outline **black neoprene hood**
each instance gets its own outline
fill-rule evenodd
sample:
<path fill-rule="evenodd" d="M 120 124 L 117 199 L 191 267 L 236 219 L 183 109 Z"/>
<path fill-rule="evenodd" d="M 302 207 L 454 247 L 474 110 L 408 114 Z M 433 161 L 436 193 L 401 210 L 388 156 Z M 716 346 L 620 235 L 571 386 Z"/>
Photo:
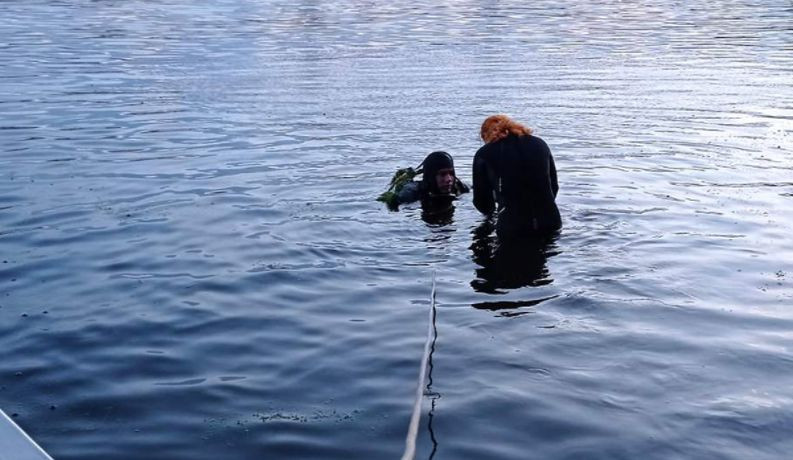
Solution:
<path fill-rule="evenodd" d="M 435 178 L 439 170 L 449 168 L 454 169 L 453 159 L 450 154 L 442 151 L 436 151 L 429 154 L 422 163 L 423 171 L 422 183 L 427 190 L 431 190 L 435 191 L 437 187 Z"/>

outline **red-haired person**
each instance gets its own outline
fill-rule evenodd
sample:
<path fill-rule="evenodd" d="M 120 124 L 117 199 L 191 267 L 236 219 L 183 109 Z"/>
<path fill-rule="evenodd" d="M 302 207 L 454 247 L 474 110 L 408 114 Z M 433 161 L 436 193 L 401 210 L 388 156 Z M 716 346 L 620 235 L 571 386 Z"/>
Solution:
<path fill-rule="evenodd" d="M 501 240 L 551 235 L 562 227 L 560 214 L 555 202 L 558 186 L 555 164 L 549 147 L 543 140 L 532 134 L 532 130 L 504 115 L 492 115 L 482 123 L 480 135 L 485 144 L 475 153 L 473 165 L 474 206 L 484 214 L 497 213 L 496 232 Z"/>

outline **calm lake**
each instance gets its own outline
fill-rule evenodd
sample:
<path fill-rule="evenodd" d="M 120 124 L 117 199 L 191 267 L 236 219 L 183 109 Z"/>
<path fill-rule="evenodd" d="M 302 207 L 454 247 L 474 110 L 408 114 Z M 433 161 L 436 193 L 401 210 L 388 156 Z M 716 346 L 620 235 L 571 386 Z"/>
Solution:
<path fill-rule="evenodd" d="M 787 0 L 694 1 L 381 2 L 230 0 L 4 0 L 0 10 L 0 406 L 56 459 L 399 459 L 414 402 L 434 275 L 437 288 L 436 338 L 417 442 L 419 459 L 782 459 L 793 451 L 793 5 Z M 391 212 L 376 200 L 397 168 L 417 165 L 432 150 L 447 150 L 455 159 L 458 175 L 469 184 L 480 122 L 493 113 L 506 113 L 534 128 L 552 149 L 558 170 L 563 231 L 549 247 L 524 253 L 499 251 L 486 223 L 465 194 L 447 219 L 429 219 L 416 204 Z"/>

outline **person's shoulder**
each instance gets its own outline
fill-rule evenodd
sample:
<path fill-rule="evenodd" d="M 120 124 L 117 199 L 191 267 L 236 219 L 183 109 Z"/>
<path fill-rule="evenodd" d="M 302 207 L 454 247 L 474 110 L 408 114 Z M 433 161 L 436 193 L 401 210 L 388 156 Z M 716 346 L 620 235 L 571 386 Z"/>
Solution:
<path fill-rule="evenodd" d="M 528 136 L 522 136 L 522 140 L 526 146 L 536 151 L 546 152 L 550 153 L 550 148 L 546 142 L 541 138 L 533 134 Z"/>
<path fill-rule="evenodd" d="M 540 137 L 533 134 L 532 134 L 528 136 L 524 136 L 524 139 L 526 139 L 526 141 L 535 145 L 547 147 L 547 143 Z"/>
<path fill-rule="evenodd" d="M 487 155 L 492 149 L 493 145 L 492 143 L 489 143 L 484 145 L 478 149 L 474 156 L 475 160 L 477 158 L 481 158 Z"/>
<path fill-rule="evenodd" d="M 397 194 L 397 204 L 403 204 L 410 203 L 419 200 L 421 197 L 421 183 L 417 181 L 412 181 L 403 185 Z"/>

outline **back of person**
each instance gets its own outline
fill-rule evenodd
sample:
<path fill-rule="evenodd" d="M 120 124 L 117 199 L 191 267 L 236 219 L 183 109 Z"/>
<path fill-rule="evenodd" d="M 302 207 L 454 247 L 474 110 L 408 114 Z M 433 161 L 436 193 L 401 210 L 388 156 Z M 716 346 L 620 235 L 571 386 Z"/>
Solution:
<path fill-rule="evenodd" d="M 514 238 L 547 235 L 561 228 L 561 217 L 555 202 L 558 186 L 554 161 L 549 148 L 545 142 L 520 124 L 521 129 L 516 132 L 503 133 L 493 138 L 477 152 L 474 158 L 474 205 L 485 214 L 498 210 L 497 232 L 500 238 Z"/>

